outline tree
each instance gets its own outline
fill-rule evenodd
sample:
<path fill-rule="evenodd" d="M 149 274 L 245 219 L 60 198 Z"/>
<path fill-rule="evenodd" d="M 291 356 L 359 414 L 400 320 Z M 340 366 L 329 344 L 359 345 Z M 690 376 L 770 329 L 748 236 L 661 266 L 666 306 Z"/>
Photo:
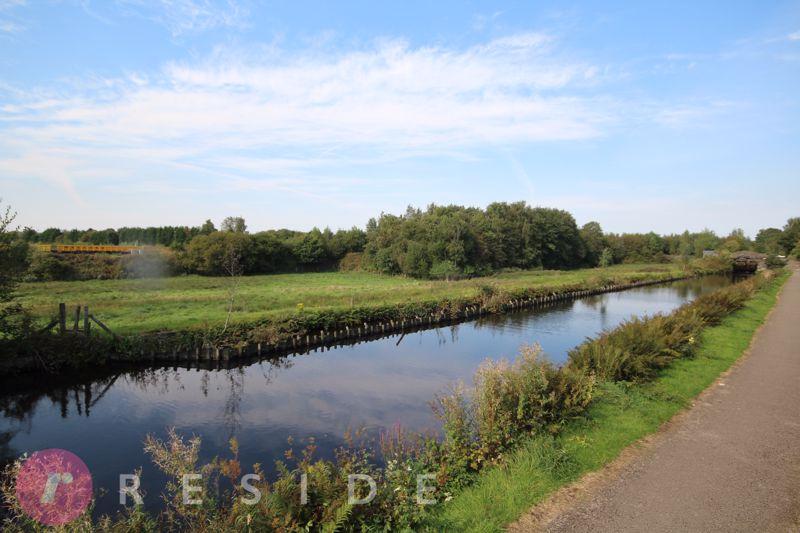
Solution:
<path fill-rule="evenodd" d="M 226 284 L 227 300 L 227 308 L 226 319 L 223 328 L 223 333 L 227 330 L 234 308 L 236 299 L 244 270 L 242 263 L 242 252 L 238 248 L 234 242 L 228 241 L 224 251 L 223 260 L 223 268 L 227 278 Z"/>
<path fill-rule="evenodd" d="M 718 236 L 713 231 L 705 228 L 704 230 L 694 235 L 694 246 L 695 256 L 702 257 L 705 250 L 714 250 L 718 247 L 720 240 Z"/>
<path fill-rule="evenodd" d="M 226 217 L 223 221 L 221 225 L 221 231 L 239 233 L 246 233 L 246 226 L 244 218 L 240 217 Z"/>
<path fill-rule="evenodd" d="M 783 229 L 783 235 L 781 240 L 781 244 L 785 253 L 790 253 L 800 242 L 800 217 L 789 218 Z"/>
<path fill-rule="evenodd" d="M 292 249 L 294 255 L 299 263 L 306 266 L 318 265 L 325 259 L 326 253 L 322 233 L 319 229 L 314 228 L 309 232 L 304 234 L 294 241 Z"/>
<path fill-rule="evenodd" d="M 201 227 L 200 229 L 200 233 L 206 235 L 207 235 L 216 231 L 215 225 L 213 223 L 210 219 L 207 219 Z"/>
<path fill-rule="evenodd" d="M 599 266 L 604 268 L 613 265 L 614 260 L 612 250 L 606 246 L 603 250 L 599 259 Z"/>
<path fill-rule="evenodd" d="M 0 212 L 0 339 L 17 337 L 24 333 L 28 325 L 27 318 L 21 306 L 15 300 L 15 291 L 20 280 L 28 268 L 29 258 L 29 245 L 18 238 L 16 231 L 12 231 L 10 227 L 16 217 L 16 213 L 12 211 L 9 205 L 5 210 Z"/>
<path fill-rule="evenodd" d="M 760 230 L 756 236 L 755 241 L 755 248 L 758 252 L 777 255 L 785 252 L 782 242 L 783 236 L 783 230 L 776 228 L 766 228 Z"/>
<path fill-rule="evenodd" d="M 588 266 L 597 266 L 600 260 L 601 255 L 605 249 L 605 241 L 602 229 L 599 223 L 592 221 L 584 225 L 580 231 L 580 235 L 585 247 L 586 253 L 584 261 Z"/>
<path fill-rule="evenodd" d="M 219 231 L 206 235 L 197 235 L 187 246 L 182 261 L 185 269 L 190 272 L 213 276 L 228 275 L 226 260 L 235 252 L 243 273 L 252 273 L 253 255 L 254 246 L 252 236 L 245 234 Z"/>
<path fill-rule="evenodd" d="M 720 246 L 721 249 L 730 252 L 734 252 L 749 249 L 751 244 L 749 239 L 745 235 L 743 229 L 737 228 L 732 231 L 723 241 Z"/>

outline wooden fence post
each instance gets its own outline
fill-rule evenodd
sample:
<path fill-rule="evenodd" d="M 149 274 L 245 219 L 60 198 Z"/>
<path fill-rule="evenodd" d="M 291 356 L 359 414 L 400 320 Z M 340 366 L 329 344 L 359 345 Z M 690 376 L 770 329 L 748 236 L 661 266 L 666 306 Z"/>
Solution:
<path fill-rule="evenodd" d="M 89 337 L 90 331 L 90 325 L 89 310 L 88 305 L 84 305 L 84 318 L 83 316 L 84 323 L 84 334 Z"/>
<path fill-rule="evenodd" d="M 59 303 L 59 332 L 62 336 L 66 331 L 66 307 L 65 303 Z"/>

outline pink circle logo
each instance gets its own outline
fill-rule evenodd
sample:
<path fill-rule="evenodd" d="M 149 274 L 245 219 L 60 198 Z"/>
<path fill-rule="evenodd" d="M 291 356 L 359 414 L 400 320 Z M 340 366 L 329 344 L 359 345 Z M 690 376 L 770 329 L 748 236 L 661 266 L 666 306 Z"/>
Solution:
<path fill-rule="evenodd" d="M 31 518 L 45 525 L 54 526 L 69 523 L 83 513 L 91 501 L 93 488 L 91 476 L 87 467 L 79 457 L 68 451 L 60 449 L 48 449 L 34 452 L 22 465 L 16 479 L 16 496 L 21 507 Z"/>

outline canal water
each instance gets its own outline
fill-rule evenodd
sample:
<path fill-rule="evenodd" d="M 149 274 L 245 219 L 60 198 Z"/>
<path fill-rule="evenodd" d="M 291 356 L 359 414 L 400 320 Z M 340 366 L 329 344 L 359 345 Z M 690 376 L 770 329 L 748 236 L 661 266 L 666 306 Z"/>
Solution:
<path fill-rule="evenodd" d="M 474 321 L 305 354 L 300 354 L 226 370 L 168 368 L 131 370 L 46 379 L 20 379 L 0 384 L 0 459 L 5 460 L 44 448 L 63 448 L 79 455 L 87 464 L 97 487 L 108 489 L 98 500 L 97 513 L 112 513 L 118 510 L 118 476 L 141 468 L 146 507 L 157 510 L 164 480 L 142 451 L 142 441 L 148 433 L 163 438 L 171 426 L 182 436 L 202 436 L 202 460 L 226 453 L 229 439 L 237 437 L 243 466 L 259 462 L 268 471 L 275 460 L 283 458 L 290 435 L 298 447 L 313 437 L 320 456 L 329 457 L 349 429 L 365 429 L 368 437 L 397 424 L 412 430 L 438 430 L 428 402 L 458 380 L 469 382 L 476 368 L 485 358 L 513 358 L 522 345 L 538 343 L 552 361 L 563 362 L 571 348 L 630 317 L 670 311 L 697 296 L 732 283 L 725 276 L 710 276 L 560 302 L 551 307 L 480 318 Z"/>

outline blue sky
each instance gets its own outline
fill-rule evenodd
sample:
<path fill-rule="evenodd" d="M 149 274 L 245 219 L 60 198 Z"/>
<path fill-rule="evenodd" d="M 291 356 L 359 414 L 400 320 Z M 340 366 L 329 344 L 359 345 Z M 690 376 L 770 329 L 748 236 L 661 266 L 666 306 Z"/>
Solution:
<path fill-rule="evenodd" d="M 179 0 L 56 1 L 0 0 L 0 197 L 19 211 L 18 223 L 38 228 L 178 224 L 194 225 L 232 215 L 245 216 L 251 229 L 363 226 L 369 217 L 433 202 L 483 206 L 493 201 L 524 201 L 570 210 L 580 224 L 597 219 L 606 230 L 671 232 L 708 227 L 722 233 L 739 226 L 750 234 L 800 213 L 800 2 L 408 2 L 282 2 Z"/>

